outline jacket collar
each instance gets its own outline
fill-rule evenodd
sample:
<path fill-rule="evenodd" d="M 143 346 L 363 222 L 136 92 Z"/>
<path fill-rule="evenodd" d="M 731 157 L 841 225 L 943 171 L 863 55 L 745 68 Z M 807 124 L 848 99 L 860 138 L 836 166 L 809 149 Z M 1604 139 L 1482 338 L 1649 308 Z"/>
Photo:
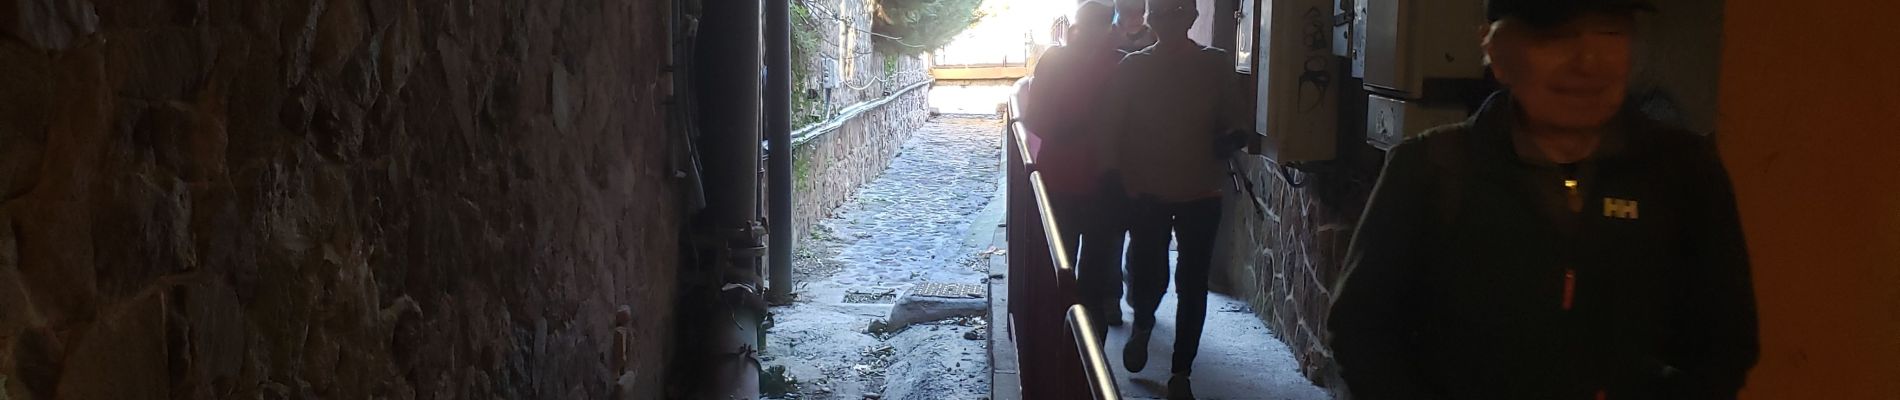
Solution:
<path fill-rule="evenodd" d="M 1516 144 L 1517 136 L 1513 133 L 1520 114 L 1519 106 L 1508 90 L 1501 90 L 1492 94 L 1469 120 L 1475 139 L 1472 144 L 1477 147 L 1477 154 L 1539 166 L 1548 166 L 1556 164 L 1533 151 L 1520 151 Z M 1624 112 L 1615 117 L 1603 131 L 1604 136 L 1598 150 L 1582 161 L 1587 162 L 1628 156 L 1631 152 L 1631 132 L 1638 130 L 1641 123 L 1640 118 L 1635 118 Z"/>

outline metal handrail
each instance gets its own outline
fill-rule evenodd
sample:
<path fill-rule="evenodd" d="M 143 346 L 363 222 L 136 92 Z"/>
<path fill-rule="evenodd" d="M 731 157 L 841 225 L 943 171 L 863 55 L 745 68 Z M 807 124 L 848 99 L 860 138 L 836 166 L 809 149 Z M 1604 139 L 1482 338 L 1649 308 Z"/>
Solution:
<path fill-rule="evenodd" d="M 1027 126 L 1019 121 L 1012 121 L 1014 139 L 1019 143 L 1018 150 L 1025 168 L 1030 172 L 1034 172 L 1037 170 L 1033 151 L 1028 144 L 1029 143 L 1026 136 Z"/>
<path fill-rule="evenodd" d="M 1043 223 L 1045 236 L 1049 246 L 1056 274 L 1060 278 L 1075 279 L 1077 275 L 1065 246 L 1065 242 L 1056 221 L 1051 202 L 1047 196 L 1047 191 L 1040 172 L 1031 172 L 1029 182 L 1037 202 L 1038 210 Z"/>
<path fill-rule="evenodd" d="M 1084 363 L 1085 372 L 1091 384 L 1090 389 L 1096 399 L 1121 399 L 1112 368 L 1105 356 L 1104 345 L 1096 333 L 1096 323 L 1090 316 L 1085 306 L 1078 304 L 1070 307 L 1067 313 L 1067 320 L 1073 334 Z"/>
<path fill-rule="evenodd" d="M 1042 175 L 1035 167 L 1035 155 L 1028 145 L 1029 131 L 1020 119 L 1022 112 L 1021 93 L 1030 80 L 1026 78 L 1018 83 L 1016 93 L 1012 94 L 1007 110 L 1009 117 L 1009 140 L 1014 141 L 1027 177 L 1027 183 L 1035 202 L 1058 282 L 1075 282 L 1077 272 L 1069 254 L 1055 216 Z M 1120 400 L 1117 380 L 1106 357 L 1103 344 L 1096 333 L 1103 329 L 1088 315 L 1087 308 L 1079 304 L 1073 304 L 1066 309 L 1066 324 L 1074 338 L 1091 392 L 1097 400 Z"/>
<path fill-rule="evenodd" d="M 867 111 L 873 110 L 888 104 L 918 89 L 930 86 L 937 82 L 934 78 L 926 78 L 918 82 L 912 83 L 879 99 L 865 101 L 839 109 L 836 114 L 825 121 L 796 130 L 792 134 L 792 147 L 796 148 L 821 136 L 825 133 L 843 128 L 846 123 L 857 118 Z"/>
<path fill-rule="evenodd" d="M 1008 101 L 1006 111 L 1010 118 L 1007 123 L 1011 124 L 1009 131 L 1011 135 L 1010 139 L 1018 144 L 1017 148 L 1023 164 L 1031 172 L 1035 171 L 1034 164 L 1035 155 L 1028 145 L 1027 134 L 1028 130 L 1026 125 L 1021 120 L 1024 114 L 1022 108 L 1022 92 L 1034 78 L 1025 78 L 1018 81 Z"/>

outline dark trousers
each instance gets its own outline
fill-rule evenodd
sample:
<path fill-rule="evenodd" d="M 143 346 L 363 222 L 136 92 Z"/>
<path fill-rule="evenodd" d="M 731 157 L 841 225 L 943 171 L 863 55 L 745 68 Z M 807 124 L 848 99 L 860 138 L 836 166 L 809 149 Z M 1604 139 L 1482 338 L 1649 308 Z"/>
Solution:
<path fill-rule="evenodd" d="M 1119 195 L 1103 194 L 1052 194 L 1057 222 L 1062 234 L 1063 251 L 1067 254 L 1077 270 L 1078 295 L 1082 304 L 1099 313 L 1120 313 L 1119 303 L 1122 297 L 1122 263 L 1124 244 L 1128 230 L 1126 220 L 1126 202 Z"/>
<path fill-rule="evenodd" d="M 1209 278 L 1214 246 L 1222 211 L 1222 199 L 1215 197 L 1185 202 L 1137 201 L 1131 210 L 1130 235 L 1128 250 L 1128 273 L 1129 301 L 1135 312 L 1134 321 L 1136 329 L 1151 329 L 1156 323 L 1155 314 L 1169 285 L 1169 247 L 1171 234 L 1179 240 L 1179 258 L 1174 277 L 1178 303 L 1172 372 L 1179 374 L 1189 374 L 1197 354 L 1206 315 Z"/>

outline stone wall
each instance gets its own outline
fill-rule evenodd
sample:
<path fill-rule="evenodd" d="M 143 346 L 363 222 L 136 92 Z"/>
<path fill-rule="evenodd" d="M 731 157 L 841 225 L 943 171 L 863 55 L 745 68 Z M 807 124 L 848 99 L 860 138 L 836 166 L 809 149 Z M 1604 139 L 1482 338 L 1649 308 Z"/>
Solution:
<path fill-rule="evenodd" d="M 929 77 L 929 68 L 922 57 L 889 55 L 875 51 L 874 36 L 870 33 L 875 22 L 876 0 L 794 1 L 794 130 L 822 123 L 835 117 L 853 105 L 880 99 Z"/>
<path fill-rule="evenodd" d="M 889 102 L 841 120 L 838 124 L 815 127 L 795 145 L 794 168 L 794 238 L 801 239 L 808 237 L 811 227 L 829 216 L 833 209 L 841 205 L 853 195 L 858 187 L 878 177 L 901 151 L 903 145 L 928 119 L 930 84 L 915 89 L 894 94 Z"/>
<path fill-rule="evenodd" d="M 1252 309 L 1289 348 L 1310 380 L 1330 388 L 1340 384 L 1326 341 L 1327 328 L 1325 318 L 1337 280 L 1343 276 L 1345 253 L 1384 162 L 1385 153 L 1365 143 L 1365 103 L 1346 101 L 1340 108 L 1335 159 L 1298 169 L 1283 169 L 1270 157 L 1242 156 L 1237 165 L 1253 190 L 1229 191 L 1225 197 L 1223 221 L 1216 247 L 1212 289 L 1247 300 Z M 1355 78 L 1338 83 L 1342 98 L 1365 98 L 1366 93 Z"/>
<path fill-rule="evenodd" d="M 1331 300 L 1331 289 L 1343 270 L 1344 255 L 1372 185 L 1364 173 L 1327 176 L 1294 174 L 1303 186 L 1296 189 L 1265 157 L 1250 156 L 1242 158 L 1242 170 L 1256 186 L 1255 190 L 1264 206 L 1256 209 L 1253 198 L 1244 191 L 1227 195 L 1220 244 L 1216 250 L 1217 269 L 1214 280 L 1216 290 L 1245 298 L 1254 310 L 1289 347 L 1310 379 L 1324 383 L 1332 363 L 1324 342 L 1326 310 Z"/>
<path fill-rule="evenodd" d="M 167 1 L 16 0 L 0 2 L 0 202 L 0 399 L 309 398 L 566 398 L 660 398 L 667 370 L 681 214 L 668 153 L 674 139 L 664 130 L 666 1 L 391 0 Z"/>
<path fill-rule="evenodd" d="M 854 193 L 857 187 L 879 176 L 915 130 L 921 127 L 928 116 L 930 86 L 904 91 L 929 79 L 929 67 L 921 56 L 888 55 L 876 52 L 871 32 L 875 19 L 875 0 L 794 1 L 794 124 L 794 240 L 806 239 L 810 227 L 822 220 Z"/>

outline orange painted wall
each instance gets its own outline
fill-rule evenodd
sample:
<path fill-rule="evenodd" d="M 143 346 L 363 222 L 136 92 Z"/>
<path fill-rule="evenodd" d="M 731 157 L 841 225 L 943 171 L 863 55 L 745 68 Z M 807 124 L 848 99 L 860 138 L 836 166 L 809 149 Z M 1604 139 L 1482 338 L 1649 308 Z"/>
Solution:
<path fill-rule="evenodd" d="M 1766 0 L 1728 0 L 1718 127 L 1722 151 L 1735 183 L 1754 265 L 1762 321 L 1763 357 L 1745 392 L 1746 399 L 1900 399 L 1900 18 L 1900 5 L 1888 0 L 1848 0 L 1821 2 Z"/>

